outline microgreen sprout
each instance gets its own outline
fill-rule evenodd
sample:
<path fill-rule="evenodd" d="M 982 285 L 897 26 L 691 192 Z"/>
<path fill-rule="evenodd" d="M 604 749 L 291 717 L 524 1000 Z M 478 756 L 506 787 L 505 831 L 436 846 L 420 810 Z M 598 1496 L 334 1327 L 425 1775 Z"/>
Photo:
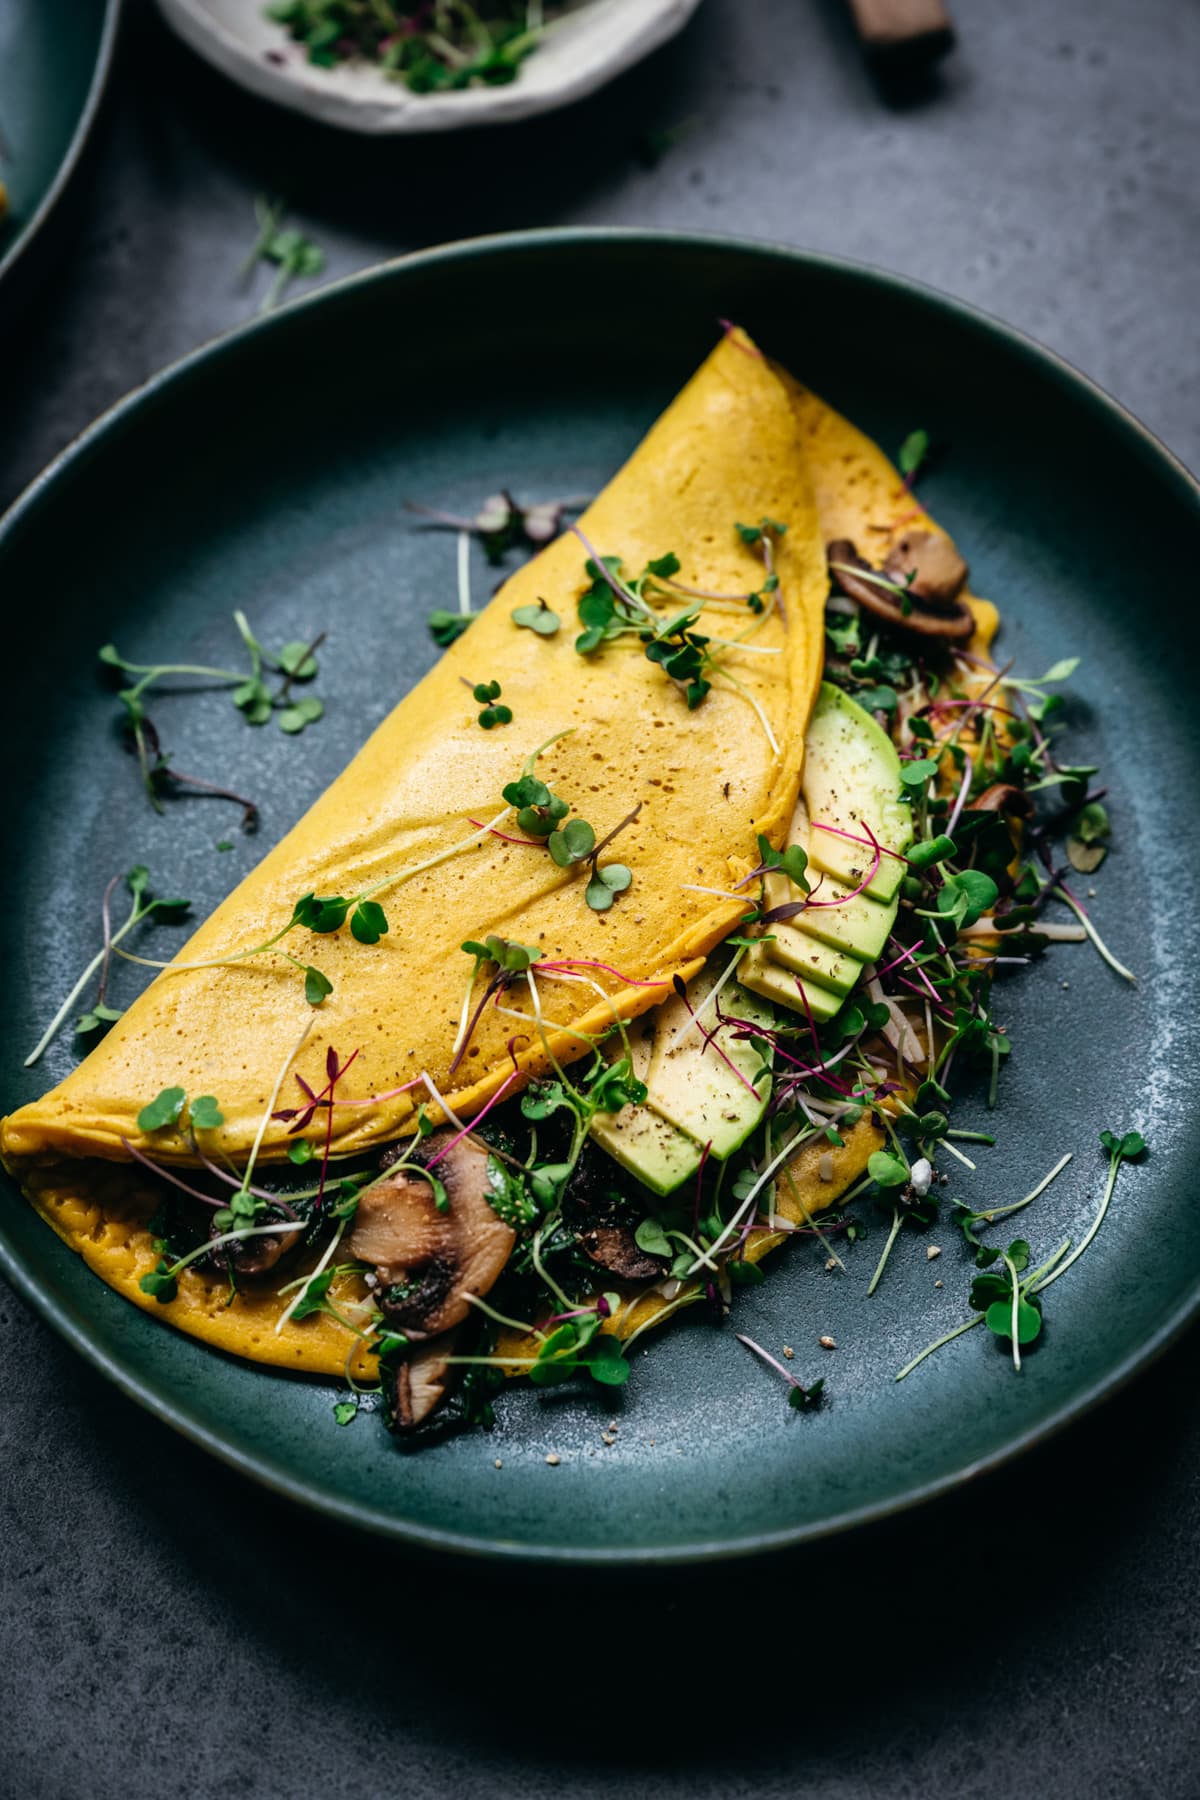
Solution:
<path fill-rule="evenodd" d="M 274 264 L 276 272 L 260 303 L 259 312 L 268 311 L 278 303 L 287 285 L 294 279 L 313 276 L 322 272 L 326 263 L 325 251 L 293 227 L 283 228 L 284 204 L 281 200 L 270 201 L 261 195 L 255 198 L 254 206 L 257 228 L 255 240 L 241 270 L 243 278 L 249 275 L 259 261 Z"/>
<path fill-rule="evenodd" d="M 917 476 L 928 457 L 930 449 L 930 437 L 928 432 L 922 429 L 916 429 L 905 438 L 898 451 L 897 462 L 906 489 L 911 489 Z"/>
<path fill-rule="evenodd" d="M 319 671 L 315 652 L 324 641 L 324 632 L 309 642 L 288 642 L 274 655 L 268 654 L 254 635 L 244 613 L 238 610 L 232 616 L 248 655 L 249 668 L 244 670 L 189 663 L 136 664 L 123 657 L 111 642 L 97 652 L 101 664 L 127 678 L 129 684 L 119 690 L 125 732 L 138 761 L 146 791 L 157 810 L 161 810 L 161 798 L 178 784 L 233 799 L 243 806 L 245 827 L 252 828 L 257 811 L 255 803 L 223 787 L 179 772 L 161 750 L 158 733 L 146 711 L 143 697 L 150 689 L 176 679 L 192 678 L 203 684 L 191 692 L 201 692 L 213 684 L 230 689 L 230 699 L 249 725 L 261 726 L 274 715 L 283 731 L 293 736 L 323 716 L 323 704 L 314 697 L 293 698 L 293 685 L 311 681 Z M 280 678 L 274 691 L 266 679 L 268 673 Z"/>
<path fill-rule="evenodd" d="M 501 684 L 495 680 L 474 684 L 471 689 L 474 700 L 482 707 L 477 717 L 479 725 L 486 730 L 491 730 L 496 726 L 511 723 L 513 716 L 511 709 L 506 704 L 498 704 L 502 691 Z"/>
<path fill-rule="evenodd" d="M 824 1377 L 806 1386 L 781 1362 L 748 1336 L 737 1333 L 738 1340 L 783 1378 L 789 1387 L 788 1402 L 793 1409 L 807 1411 L 815 1409 L 822 1401 L 824 1389 Z"/>
<path fill-rule="evenodd" d="M 82 1035 L 91 1034 L 112 1024 L 121 1016 L 120 1011 L 107 1004 L 106 993 L 112 954 L 137 925 L 152 916 L 165 921 L 172 921 L 182 916 L 191 903 L 185 899 L 164 896 L 154 897 L 149 888 L 149 870 L 143 865 L 136 865 L 124 875 L 124 882 L 133 899 L 128 916 L 115 930 L 111 929 L 109 908 L 112 895 L 121 877 L 114 877 L 105 889 L 102 906 L 103 947 L 87 965 L 34 1048 L 25 1059 L 24 1067 L 31 1067 L 38 1061 L 77 1003 L 93 977 L 99 973 L 100 979 L 97 997 L 91 1009 L 78 1019 L 75 1030 Z"/>
<path fill-rule="evenodd" d="M 398 0 L 273 0 L 264 8 L 266 17 L 285 28 L 290 38 L 305 49 L 309 63 L 326 70 L 344 62 L 369 63 L 417 95 L 480 86 L 507 85 L 517 78 L 522 62 L 538 48 L 548 26 L 564 7 L 539 0 L 481 0 L 475 5 L 401 5 Z"/>

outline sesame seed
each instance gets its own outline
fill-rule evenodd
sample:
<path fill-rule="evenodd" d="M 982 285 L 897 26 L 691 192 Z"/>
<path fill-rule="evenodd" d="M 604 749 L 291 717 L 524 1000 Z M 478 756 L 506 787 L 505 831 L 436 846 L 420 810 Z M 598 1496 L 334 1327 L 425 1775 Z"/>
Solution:
<path fill-rule="evenodd" d="M 610 1447 L 615 1444 L 616 1440 L 615 1434 L 609 1432 L 601 1433 L 601 1440 L 603 1444 Z"/>
<path fill-rule="evenodd" d="M 792 1360 L 794 1357 L 794 1349 L 789 1345 L 783 1345 L 783 1356 L 788 1360 Z"/>
<path fill-rule="evenodd" d="M 559 1466 L 561 1460 L 558 1454 L 554 1453 L 548 1453 L 545 1458 L 546 1464 L 553 1467 Z"/>
<path fill-rule="evenodd" d="M 503 1466 L 502 1460 L 500 1458 L 496 1458 L 494 1462 L 494 1467 L 497 1469 L 501 1469 Z"/>
<path fill-rule="evenodd" d="M 942 1253 L 940 1245 L 930 1244 L 927 1248 L 926 1252 L 927 1260 L 930 1261 L 936 1260 Z"/>
<path fill-rule="evenodd" d="M 939 1290 L 943 1289 L 944 1285 L 941 1279 L 935 1281 L 935 1289 Z"/>
<path fill-rule="evenodd" d="M 828 1335 L 821 1335 L 818 1341 L 821 1347 L 826 1350 L 831 1351 L 836 1349 L 836 1343 L 832 1336 Z"/>
<path fill-rule="evenodd" d="M 835 1258 L 831 1257 L 825 1262 L 825 1272 L 831 1272 L 838 1266 Z"/>

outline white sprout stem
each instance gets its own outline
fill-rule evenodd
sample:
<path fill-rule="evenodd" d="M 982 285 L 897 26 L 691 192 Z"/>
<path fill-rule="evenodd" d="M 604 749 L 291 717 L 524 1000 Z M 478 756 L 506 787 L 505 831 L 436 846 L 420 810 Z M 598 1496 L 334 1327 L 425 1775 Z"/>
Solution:
<path fill-rule="evenodd" d="M 1086 914 L 1064 889 L 1057 886 L 1052 890 L 1055 896 L 1060 899 L 1074 912 L 1085 932 L 1104 961 L 1118 975 L 1132 984 L 1136 984 L 1137 976 L 1126 967 L 1110 952 Z"/>
<path fill-rule="evenodd" d="M 38 1061 L 78 1001 L 90 981 L 102 965 L 107 951 L 113 950 L 134 926 L 151 908 L 141 910 L 135 898 L 134 908 L 125 923 L 112 934 L 107 950 L 103 947 L 86 967 L 35 1047 L 25 1060 L 23 1067 L 31 1067 Z"/>
<path fill-rule="evenodd" d="M 944 1137 L 940 1141 L 941 1145 L 969 1169 L 974 1172 L 977 1168 L 977 1164 Z"/>
<path fill-rule="evenodd" d="M 275 1334 L 279 1335 L 308 1290 L 313 1280 L 323 1273 L 331 1260 L 344 1232 L 346 1220 L 342 1219 L 320 1259 L 308 1276 L 303 1279 L 293 1297 L 276 1323 L 274 1330 Z"/>
<path fill-rule="evenodd" d="M 892 1249 L 903 1223 L 904 1216 L 898 1205 L 894 1210 L 893 1222 L 882 1253 L 867 1289 L 867 1297 L 872 1297 L 882 1276 Z"/>
<path fill-rule="evenodd" d="M 468 531 L 462 530 L 458 533 L 457 548 L 457 580 L 460 616 L 468 617 L 472 614 L 470 585 L 470 557 L 471 537 Z"/>
<path fill-rule="evenodd" d="M 763 1187 L 800 1141 L 810 1135 L 806 1128 L 801 1128 L 787 1142 L 762 1172 L 707 1253 L 707 1261 L 715 1258 L 733 1233 L 740 1225 Z M 697 1262 L 687 1272 L 689 1278 L 695 1274 L 701 1265 Z"/>
<path fill-rule="evenodd" d="M 958 794 L 945 828 L 946 835 L 952 838 L 968 799 L 974 775 L 974 769 L 971 756 L 964 754 L 964 773 Z"/>
<path fill-rule="evenodd" d="M 439 1091 L 426 1070 L 422 1070 L 418 1078 L 425 1086 L 434 1102 L 442 1111 L 446 1119 L 462 1132 L 469 1129 L 468 1124 L 458 1117 L 448 1102 Z"/>
<path fill-rule="evenodd" d="M 507 805 L 493 819 L 466 838 L 418 864 L 383 878 L 363 891 L 357 898 L 368 898 L 388 887 L 399 885 L 473 847 L 505 821 L 512 809 Z M 232 951 L 215 958 L 191 962 L 162 962 L 140 957 L 118 948 L 116 953 L 128 961 L 172 975 L 188 971 L 222 967 L 254 957 L 273 947 L 275 942 L 280 941 L 290 927 L 279 932 L 273 942 L 241 951 Z M 117 942 L 117 934 L 113 934 L 113 947 Z"/>
<path fill-rule="evenodd" d="M 846 1266 L 831 1241 L 818 1224 L 801 1197 L 799 1189 L 790 1172 L 785 1169 L 784 1174 L 793 1202 L 798 1208 L 807 1226 L 814 1234 L 829 1258 L 846 1274 Z M 793 1225 L 789 1229 L 797 1229 Z"/>
<path fill-rule="evenodd" d="M 316 1022 L 315 1011 L 310 1016 L 296 1042 L 279 1071 L 266 1109 L 260 1119 L 248 1162 L 242 1178 L 242 1191 L 248 1190 L 265 1133 L 272 1116 L 276 1110 L 283 1083 L 292 1065 L 302 1049 Z"/>
<path fill-rule="evenodd" d="M 722 637 L 710 636 L 708 642 L 733 650 L 738 650 L 753 654 L 772 655 L 782 655 L 782 647 L 776 646 L 759 646 L 750 644 L 740 639 L 727 639 Z"/>
<path fill-rule="evenodd" d="M 464 1292 L 461 1297 L 468 1303 L 496 1322 L 502 1325 L 528 1336 L 544 1339 L 546 1334 L 542 1332 L 532 1323 L 516 1320 L 499 1312 L 484 1301 L 481 1297 L 470 1292 Z"/>
<path fill-rule="evenodd" d="M 994 1208 L 985 1209 L 975 1215 L 980 1221 L 990 1224 L 1000 1217 L 1009 1215 L 1026 1207 L 1040 1196 L 1072 1160 L 1074 1154 L 1069 1152 L 1064 1154 L 1059 1161 L 1028 1194 L 1018 1201 Z"/>
<path fill-rule="evenodd" d="M 1118 1154 L 1111 1158 L 1109 1172 L 1099 1209 L 1091 1225 L 1078 1245 L 1067 1258 L 1036 1284 L 1033 1292 L 1041 1292 L 1064 1274 L 1089 1246 L 1097 1234 L 1105 1218 L 1113 1193 L 1117 1176 L 1122 1159 Z"/>
<path fill-rule="evenodd" d="M 681 891 L 689 891 L 711 895 L 739 903 L 743 905 L 753 905 L 749 895 L 745 893 L 739 893 L 729 890 L 723 890 L 698 884 L 681 884 Z"/>
<path fill-rule="evenodd" d="M 673 1300 L 667 1301 L 623 1340 L 624 1354 L 628 1357 L 629 1350 L 643 1332 L 659 1324 L 675 1312 L 690 1304 L 694 1303 L 702 1297 L 703 1289 L 697 1284 L 681 1291 Z"/>
<path fill-rule="evenodd" d="M 696 1008 L 692 1009 L 685 1023 L 676 1029 L 670 1041 L 670 1047 L 674 1046 L 693 1028 L 699 1029 L 699 1021 L 710 1007 L 714 1007 L 721 992 L 733 976 L 740 961 L 744 954 L 744 949 L 740 947 L 716 983 Z M 746 899 L 745 895 L 737 898 Z"/>
<path fill-rule="evenodd" d="M 895 1377 L 896 1382 L 902 1381 L 928 1357 L 951 1341 L 984 1322 L 984 1313 L 978 1313 L 930 1344 L 900 1370 Z"/>
<path fill-rule="evenodd" d="M 1021 1362 L 1019 1342 L 1019 1319 L 1021 1299 L 1021 1290 L 1018 1271 L 1011 1257 L 1006 1253 L 1003 1260 L 1009 1273 L 1012 1286 L 1011 1318 L 1010 1322 L 1013 1366 L 1016 1373 L 1021 1373 Z"/>
<path fill-rule="evenodd" d="M 456 1058 L 463 1045 L 471 1014 L 471 1004 L 478 968 L 476 967 L 469 978 L 460 1014 L 458 1026 L 451 1048 L 450 1055 L 451 1063 Z"/>
<path fill-rule="evenodd" d="M 272 1234 L 276 1235 L 305 1229 L 305 1220 L 290 1221 L 275 1221 L 267 1224 L 236 1228 L 209 1239 L 170 1266 L 171 1276 L 178 1275 L 194 1261 L 230 1243 L 239 1242 L 250 1236 Z"/>
<path fill-rule="evenodd" d="M 531 1023 L 537 1024 L 536 1016 L 521 1012 L 516 1009 L 502 1006 L 497 1003 L 494 1008 L 497 1014 L 517 1020 L 527 1026 Z M 597 1040 L 588 1034 L 579 1032 L 563 1024 L 554 1024 L 553 1028 L 557 1033 L 574 1038 L 594 1049 Z M 568 979 L 559 975 L 556 979 Z"/>
<path fill-rule="evenodd" d="M 721 665 L 713 665 L 713 674 L 722 678 L 732 686 L 747 702 L 754 710 L 764 730 L 773 755 L 778 758 L 781 754 L 779 745 L 766 714 L 756 697 L 745 685 Z"/>

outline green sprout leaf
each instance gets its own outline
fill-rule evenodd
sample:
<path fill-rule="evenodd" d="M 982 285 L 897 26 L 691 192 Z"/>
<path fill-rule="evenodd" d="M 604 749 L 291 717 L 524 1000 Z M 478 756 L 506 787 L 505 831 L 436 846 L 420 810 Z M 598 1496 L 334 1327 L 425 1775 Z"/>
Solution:
<path fill-rule="evenodd" d="M 224 1116 L 215 1097 L 211 1095 L 202 1095 L 191 1101 L 188 1109 L 191 1126 L 195 1131 L 205 1131 L 219 1129 L 224 1123 Z"/>
<path fill-rule="evenodd" d="M 137 1119 L 138 1129 L 143 1132 L 153 1132 L 175 1124 L 178 1120 L 186 1100 L 185 1090 L 180 1087 L 163 1088 L 154 1099 L 140 1110 Z"/>
<path fill-rule="evenodd" d="M 548 847 L 552 860 L 560 867 L 567 867 L 588 857 L 596 843 L 594 828 L 584 820 L 576 818 L 552 833 L 548 839 Z"/>
<path fill-rule="evenodd" d="M 884 1188 L 899 1188 L 909 1181 L 909 1168 L 903 1160 L 890 1152 L 882 1150 L 871 1152 L 868 1161 L 868 1171 L 873 1180 Z"/>
<path fill-rule="evenodd" d="M 165 1258 L 160 1256 L 155 1268 L 142 1276 L 138 1284 L 141 1291 L 152 1297 L 161 1304 L 171 1303 L 177 1296 L 177 1282 L 172 1267 Z"/>
<path fill-rule="evenodd" d="M 640 1222 L 635 1232 L 635 1240 L 638 1246 L 649 1255 L 670 1259 L 672 1253 L 671 1243 L 658 1220 L 648 1216 Z"/>
<path fill-rule="evenodd" d="M 305 984 L 304 988 L 306 1000 L 311 1007 L 319 1007 L 333 990 L 333 983 L 315 966 L 309 965 L 304 968 Z"/>
<path fill-rule="evenodd" d="M 288 1159 L 293 1165 L 302 1166 L 313 1160 L 315 1153 L 313 1144 L 305 1139 L 298 1139 L 289 1144 L 287 1152 Z"/>
<path fill-rule="evenodd" d="M 453 612 L 443 609 L 435 609 L 429 614 L 427 623 L 431 635 L 438 647 L 447 648 L 452 644 L 467 630 L 475 615 L 471 613 Z"/>
<path fill-rule="evenodd" d="M 346 1426 L 352 1423 L 358 1414 L 358 1405 L 356 1401 L 338 1401 L 333 1406 L 333 1413 L 336 1423 L 340 1426 Z"/>
<path fill-rule="evenodd" d="M 901 473 L 910 485 L 928 456 L 930 445 L 930 438 L 928 432 L 922 429 L 917 429 L 908 435 L 900 446 L 897 458 L 897 463 Z"/>
<path fill-rule="evenodd" d="M 281 709 L 278 714 L 278 725 L 286 734 L 295 735 L 301 732 L 310 724 L 319 721 L 324 715 L 324 705 L 318 698 L 307 696 Z"/>
<path fill-rule="evenodd" d="M 551 637 L 557 633 L 561 625 L 561 618 L 543 601 L 539 600 L 536 604 L 524 605 L 513 610 L 511 616 L 516 626 L 528 629 L 540 636 Z"/>
<path fill-rule="evenodd" d="M 373 945 L 389 932 L 389 924 L 383 908 L 379 903 L 369 900 L 363 900 L 358 903 L 351 916 L 351 931 L 356 940 L 364 944 Z"/>

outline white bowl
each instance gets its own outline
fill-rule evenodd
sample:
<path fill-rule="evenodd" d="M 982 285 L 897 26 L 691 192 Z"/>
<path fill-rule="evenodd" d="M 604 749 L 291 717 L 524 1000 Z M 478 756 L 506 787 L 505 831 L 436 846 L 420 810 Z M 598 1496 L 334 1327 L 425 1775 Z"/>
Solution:
<path fill-rule="evenodd" d="M 518 120 L 565 105 L 587 95 L 656 49 L 680 30 L 701 0 L 591 0 L 553 25 L 543 42 L 522 64 L 512 84 L 418 95 L 371 65 L 347 63 L 328 70 L 310 65 L 305 49 L 265 16 L 263 0 L 158 0 L 163 15 L 183 40 L 214 66 L 250 91 L 327 123 L 367 134 L 433 131 Z"/>

